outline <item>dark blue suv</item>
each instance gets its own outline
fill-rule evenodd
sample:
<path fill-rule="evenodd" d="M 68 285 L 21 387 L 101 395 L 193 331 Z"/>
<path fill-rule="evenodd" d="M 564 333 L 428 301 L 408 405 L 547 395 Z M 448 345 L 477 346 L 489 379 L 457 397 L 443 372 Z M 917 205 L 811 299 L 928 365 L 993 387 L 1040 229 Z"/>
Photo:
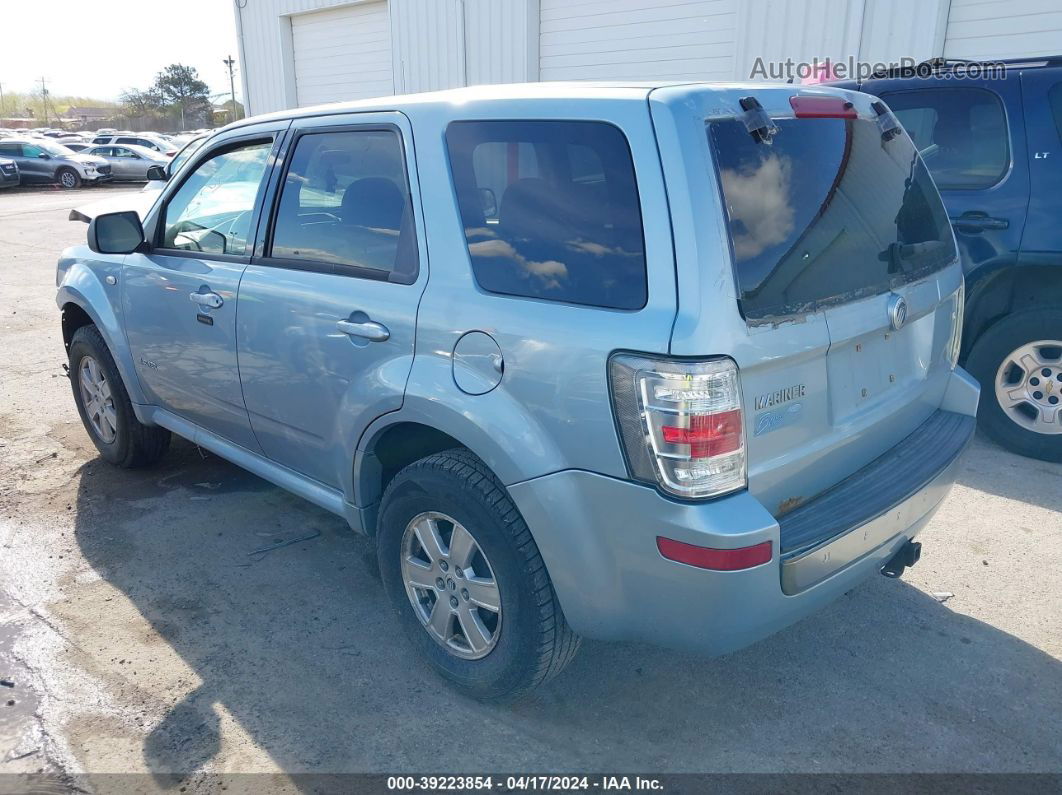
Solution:
<path fill-rule="evenodd" d="M 875 76 L 860 83 L 837 83 L 881 97 L 902 123 L 921 152 L 945 202 L 961 252 L 966 282 L 965 319 L 961 361 L 983 386 L 978 422 L 985 434 L 1015 452 L 1045 460 L 1062 461 L 1062 56 L 1005 61 L 1005 70 L 973 78 L 968 63 L 940 60 Z"/>

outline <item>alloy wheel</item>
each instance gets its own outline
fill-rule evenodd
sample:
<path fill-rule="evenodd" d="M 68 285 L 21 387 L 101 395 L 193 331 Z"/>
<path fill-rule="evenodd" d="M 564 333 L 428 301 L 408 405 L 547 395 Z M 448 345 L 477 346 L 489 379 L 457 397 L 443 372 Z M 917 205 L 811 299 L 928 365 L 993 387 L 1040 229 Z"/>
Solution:
<path fill-rule="evenodd" d="M 1062 340 L 1039 340 L 1022 345 L 1004 358 L 996 373 L 995 386 L 995 396 L 1001 407 L 1010 419 L 1022 427 L 1038 433 L 1049 435 L 1062 433 Z"/>
<path fill-rule="evenodd" d="M 117 434 L 117 414 L 110 387 L 105 374 L 97 361 L 92 356 L 84 356 L 79 364 L 78 382 L 86 416 L 95 434 L 105 443 L 113 442 Z"/>
<path fill-rule="evenodd" d="M 498 586 L 492 568 L 483 551 L 470 532 L 453 518 L 439 512 L 427 512 L 415 516 L 405 528 L 401 545 L 401 572 L 408 598 L 420 623 L 434 640 L 455 656 L 469 660 L 484 658 L 496 645 L 501 632 L 502 608 Z"/>

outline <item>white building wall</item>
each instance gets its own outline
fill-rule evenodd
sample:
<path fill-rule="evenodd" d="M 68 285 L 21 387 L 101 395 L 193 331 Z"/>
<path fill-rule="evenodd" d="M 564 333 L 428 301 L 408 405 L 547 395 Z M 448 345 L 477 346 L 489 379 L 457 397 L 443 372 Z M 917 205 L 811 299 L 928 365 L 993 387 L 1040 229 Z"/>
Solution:
<path fill-rule="evenodd" d="M 407 93 L 479 83 L 519 82 L 537 79 L 538 0 L 386 0 L 389 9 L 395 92 Z M 240 38 L 241 76 L 248 112 L 255 115 L 297 105 L 291 23 L 293 15 L 380 0 L 234 0 Z"/>
<path fill-rule="evenodd" d="M 744 0 L 739 7 L 736 52 L 733 79 L 749 80 L 757 58 L 779 62 L 791 59 L 795 62 L 810 62 L 813 58 L 839 60 L 858 54 L 863 1 L 859 0 Z"/>
<path fill-rule="evenodd" d="M 737 0 L 659 0 L 653 3 L 642 0 L 540 0 L 540 30 L 539 75 L 542 80 L 596 79 L 603 80 L 649 80 L 663 78 L 715 80 L 732 78 Z"/>
<path fill-rule="evenodd" d="M 944 54 L 947 58 L 970 59 L 1019 58 L 1025 57 L 1062 54 L 1062 2 L 1055 0 L 952 0 L 948 20 Z"/>
<path fill-rule="evenodd" d="M 570 79 L 642 80 L 665 79 L 726 80 L 748 78 L 757 55 L 769 60 L 855 57 L 863 61 L 888 62 L 906 55 L 919 60 L 942 55 L 953 58 L 989 58 L 1035 56 L 1062 52 L 1062 0 L 383 0 L 388 3 L 395 91 L 406 93 L 470 84 Z M 250 113 L 261 113 L 296 105 L 290 19 L 293 15 L 371 0 L 234 0 L 241 34 L 240 47 L 244 93 Z"/>

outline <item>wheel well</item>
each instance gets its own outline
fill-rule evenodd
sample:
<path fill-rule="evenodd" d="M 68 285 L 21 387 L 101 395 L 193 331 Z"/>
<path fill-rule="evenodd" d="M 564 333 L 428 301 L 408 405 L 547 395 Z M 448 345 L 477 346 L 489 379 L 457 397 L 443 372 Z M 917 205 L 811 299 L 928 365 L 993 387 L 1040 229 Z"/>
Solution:
<path fill-rule="evenodd" d="M 66 303 L 62 309 L 62 329 L 64 344 L 68 351 L 74 333 L 81 327 L 94 324 L 89 315 L 79 305 L 72 303 Z"/>
<path fill-rule="evenodd" d="M 962 356 L 963 362 L 974 344 L 987 328 L 1006 315 L 1024 310 L 1047 305 L 1062 305 L 1062 266 L 1026 266 L 1002 269 L 978 281 L 968 293 L 965 311 Z"/>
<path fill-rule="evenodd" d="M 447 434 L 429 426 L 412 422 L 401 422 L 387 427 L 372 440 L 364 455 L 360 469 L 355 475 L 360 500 L 364 505 L 377 506 L 387 485 L 401 469 L 418 460 L 434 453 L 453 448 L 465 448 L 460 442 Z M 370 535 L 375 534 L 376 510 L 371 510 L 364 530 Z"/>

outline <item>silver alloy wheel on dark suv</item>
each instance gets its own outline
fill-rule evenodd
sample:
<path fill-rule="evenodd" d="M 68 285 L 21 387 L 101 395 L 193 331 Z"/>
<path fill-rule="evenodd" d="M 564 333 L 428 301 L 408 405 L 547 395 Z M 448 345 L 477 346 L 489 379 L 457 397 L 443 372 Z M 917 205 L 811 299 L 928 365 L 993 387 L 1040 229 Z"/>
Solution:
<path fill-rule="evenodd" d="M 1038 340 L 1020 346 L 1003 359 L 996 373 L 995 396 L 1004 412 L 1017 424 L 1036 433 L 1052 435 L 1062 433 L 1062 340 Z"/>

